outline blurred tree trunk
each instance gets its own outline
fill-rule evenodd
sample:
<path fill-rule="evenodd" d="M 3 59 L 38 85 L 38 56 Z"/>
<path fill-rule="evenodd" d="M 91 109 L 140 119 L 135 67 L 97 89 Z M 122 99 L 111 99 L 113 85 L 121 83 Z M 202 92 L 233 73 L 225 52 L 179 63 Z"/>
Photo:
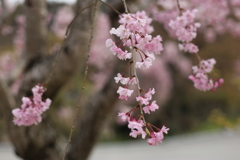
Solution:
<path fill-rule="evenodd" d="M 45 0 L 25 0 L 26 20 L 26 49 L 23 56 L 23 60 L 25 63 L 24 67 L 15 67 L 20 71 L 14 72 L 19 74 L 12 77 L 19 77 L 21 74 L 21 85 L 17 96 L 10 95 L 8 86 L 3 82 L 0 83 L 0 87 L 1 103 L 1 108 L 8 135 L 14 146 L 17 155 L 26 160 L 59 160 L 62 153 L 57 145 L 57 135 L 53 125 L 52 127 L 46 118 L 43 122 L 35 126 L 25 127 L 19 127 L 13 124 L 13 117 L 11 111 L 14 108 L 21 106 L 21 98 L 24 96 L 31 96 L 31 88 L 38 83 L 43 83 L 47 78 L 52 68 L 57 55 L 47 55 L 45 50 L 46 38 L 46 27 L 45 23 L 46 7 Z M 65 42 L 62 54 L 58 64 L 54 71 L 54 74 L 48 84 L 45 96 L 50 98 L 54 98 L 63 85 L 68 82 L 70 78 L 74 75 L 79 68 L 82 67 L 85 60 L 87 50 L 89 35 L 89 30 L 92 23 L 92 8 L 86 10 L 79 15 L 71 27 L 69 35 Z M 79 0 L 76 7 L 76 12 L 94 2 L 96 0 L 87 0 L 83 1 Z M 12 79 L 13 83 L 17 79 Z"/>

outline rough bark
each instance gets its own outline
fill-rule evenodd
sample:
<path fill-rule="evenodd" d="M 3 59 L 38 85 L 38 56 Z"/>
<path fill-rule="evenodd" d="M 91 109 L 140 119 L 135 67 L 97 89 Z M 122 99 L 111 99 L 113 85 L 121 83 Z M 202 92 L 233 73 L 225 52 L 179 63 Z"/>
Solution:
<path fill-rule="evenodd" d="M 31 60 L 31 59 L 35 59 L 40 55 L 46 53 L 46 36 L 47 32 L 46 23 L 46 17 L 47 13 L 46 6 L 46 1 L 44 0 L 25 0 L 26 21 L 26 53 L 25 51 L 24 59 Z"/>

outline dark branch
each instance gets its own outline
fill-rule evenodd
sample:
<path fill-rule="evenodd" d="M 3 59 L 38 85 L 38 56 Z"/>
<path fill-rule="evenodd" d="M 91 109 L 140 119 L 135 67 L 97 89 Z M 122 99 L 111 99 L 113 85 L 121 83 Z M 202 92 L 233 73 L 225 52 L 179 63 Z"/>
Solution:
<path fill-rule="evenodd" d="M 47 33 L 46 22 L 46 16 L 47 12 L 46 8 L 46 4 L 45 0 L 25 0 L 26 16 L 26 54 L 24 58 L 27 59 L 27 62 L 36 59 L 45 53 L 46 53 L 46 37 Z"/>

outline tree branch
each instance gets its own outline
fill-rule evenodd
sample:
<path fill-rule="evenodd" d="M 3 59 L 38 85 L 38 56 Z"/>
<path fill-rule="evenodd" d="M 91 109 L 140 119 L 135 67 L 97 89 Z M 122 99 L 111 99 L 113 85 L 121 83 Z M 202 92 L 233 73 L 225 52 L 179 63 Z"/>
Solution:
<path fill-rule="evenodd" d="M 7 7 L 5 1 L 6 0 L 0 0 L 1 4 L 1 8 L 2 10 L 0 17 L 0 30 L 1 30 L 4 23 L 5 19 L 7 15 Z"/>
<path fill-rule="evenodd" d="M 46 8 L 46 4 L 45 0 L 25 0 L 26 16 L 26 52 L 24 56 L 25 59 L 30 60 L 37 59 L 35 58 L 42 54 L 46 53 L 46 36 L 47 32 L 46 23 L 46 16 L 47 12 Z"/>

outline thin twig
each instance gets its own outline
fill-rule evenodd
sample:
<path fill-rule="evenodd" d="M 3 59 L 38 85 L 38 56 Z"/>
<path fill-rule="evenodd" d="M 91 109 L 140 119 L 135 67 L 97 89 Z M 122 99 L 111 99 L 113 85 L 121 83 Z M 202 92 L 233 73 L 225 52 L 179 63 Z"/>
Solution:
<path fill-rule="evenodd" d="M 196 54 L 195 54 L 199 62 L 201 62 L 201 58 L 197 52 Z"/>
<path fill-rule="evenodd" d="M 2 12 L 0 16 L 0 29 L 2 29 L 3 25 L 4 25 L 7 14 L 7 7 L 5 1 L 6 0 L 0 0 L 1 4 Z"/>
<path fill-rule="evenodd" d="M 62 53 L 66 39 L 67 39 L 69 31 L 71 26 L 79 15 L 86 9 L 87 9 L 93 6 L 95 4 L 93 3 L 91 4 L 90 5 L 83 8 L 82 8 L 70 23 L 67 28 L 65 34 L 64 39 L 61 45 L 61 47 L 57 54 L 57 56 L 51 71 L 47 79 L 44 84 L 45 84 L 46 87 L 52 77 L 54 72 L 54 70 L 56 67 L 59 61 L 61 53 Z"/>
<path fill-rule="evenodd" d="M 177 6 L 180 12 L 181 15 L 182 9 L 180 5 L 179 0 L 175 0 L 177 1 Z"/>
<path fill-rule="evenodd" d="M 136 71 L 136 66 L 135 68 L 136 64 L 136 57 L 134 56 L 137 56 L 133 53 L 135 52 L 133 48 L 132 51 L 133 55 L 132 53 L 133 57 L 132 55 L 133 66 L 133 70 L 137 83 L 138 92 L 138 96 L 141 97 L 140 89 L 141 91 L 141 89 L 138 77 Z M 140 109 L 140 113 L 141 113 L 144 124 L 146 125 L 146 121 L 144 116 L 143 109 L 142 105 L 139 103 Z"/>
<path fill-rule="evenodd" d="M 101 0 L 98 0 L 113 10 L 119 15 L 120 15 L 120 12 L 118 11 L 113 7 L 107 3 Z"/>
<path fill-rule="evenodd" d="M 128 8 L 125 0 L 122 0 L 123 4 L 124 4 L 125 12 L 126 13 L 128 13 Z"/>
<path fill-rule="evenodd" d="M 71 26 L 76 19 L 84 10 L 93 6 L 94 6 L 95 3 L 94 3 L 90 4 L 90 5 L 83 8 L 78 12 L 74 18 L 70 23 L 67 28 L 66 33 L 65 31 L 65 36 L 67 36 Z"/>
<path fill-rule="evenodd" d="M 93 38 L 94 22 L 97 10 L 98 1 L 100 0 L 96 0 L 93 4 L 95 6 L 94 8 L 93 15 L 93 19 L 91 29 L 90 37 L 88 47 L 88 53 L 86 63 L 86 67 L 84 73 L 83 82 L 82 80 L 82 85 L 80 93 L 78 100 L 76 109 L 74 117 L 72 124 L 72 125 L 68 139 L 68 141 L 66 147 L 64 151 L 64 154 L 62 160 L 64 160 L 69 146 L 71 142 L 73 131 L 75 127 L 78 114 L 78 113 L 80 109 L 80 105 L 82 97 L 83 92 L 85 88 L 84 88 L 86 80 L 88 73 L 88 68 L 90 55 L 90 51 L 91 43 Z"/>

